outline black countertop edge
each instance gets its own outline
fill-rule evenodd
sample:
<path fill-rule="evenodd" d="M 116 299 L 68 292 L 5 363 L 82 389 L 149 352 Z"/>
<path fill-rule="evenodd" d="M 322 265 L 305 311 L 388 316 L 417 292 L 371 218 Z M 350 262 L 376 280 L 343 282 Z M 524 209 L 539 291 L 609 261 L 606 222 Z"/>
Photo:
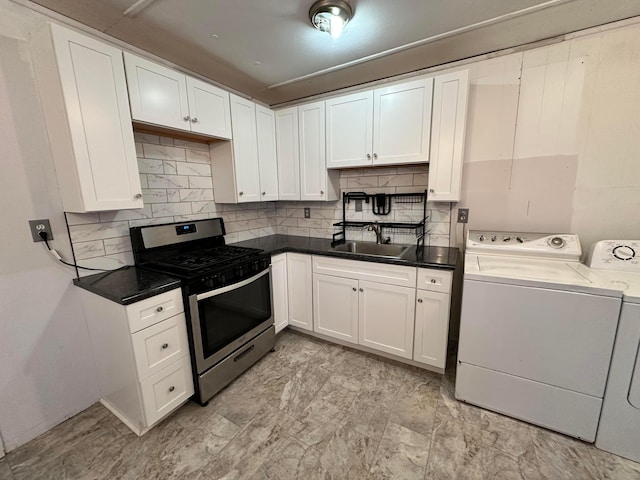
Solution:
<path fill-rule="evenodd" d="M 455 269 L 459 256 L 459 249 L 450 247 L 422 247 L 421 256 L 414 245 L 399 259 L 389 258 L 367 255 L 361 255 L 345 252 L 334 251 L 331 247 L 331 239 L 295 236 L 278 234 L 237 242 L 230 245 L 260 249 L 272 255 L 289 252 L 329 256 L 347 259 L 379 263 L 451 270 Z"/>
<path fill-rule="evenodd" d="M 134 267 L 101 273 L 74 279 L 73 283 L 77 286 L 120 304 L 128 305 L 182 286 L 181 281 L 174 277 L 160 273 Z"/>

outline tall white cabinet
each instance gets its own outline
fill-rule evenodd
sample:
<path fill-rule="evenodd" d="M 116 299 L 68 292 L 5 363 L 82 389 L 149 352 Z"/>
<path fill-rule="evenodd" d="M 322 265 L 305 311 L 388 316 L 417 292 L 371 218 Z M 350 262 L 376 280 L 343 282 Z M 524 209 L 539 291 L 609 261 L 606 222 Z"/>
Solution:
<path fill-rule="evenodd" d="M 468 70 L 463 70 L 435 77 L 432 121 L 431 148 L 429 171 L 429 199 L 433 201 L 459 201 L 461 197 L 462 169 L 468 98 Z"/>
<path fill-rule="evenodd" d="M 287 253 L 288 295 L 288 302 L 289 324 L 305 330 L 313 331 L 313 315 L 312 273 L 311 256 L 309 255 L 294 253 Z"/>
<path fill-rule="evenodd" d="M 32 39 L 32 53 L 37 80 L 64 210 L 72 212 L 83 212 L 142 208 L 143 204 L 127 92 L 125 74 L 121 51 L 107 44 L 58 25 L 51 24 L 44 30 L 36 33 Z"/>
<path fill-rule="evenodd" d="M 288 253 L 284 253 L 272 256 L 271 260 L 272 272 L 271 270 L 272 280 L 273 311 L 275 330 L 278 333 L 287 326 L 289 321 L 288 296 L 287 254 Z"/>

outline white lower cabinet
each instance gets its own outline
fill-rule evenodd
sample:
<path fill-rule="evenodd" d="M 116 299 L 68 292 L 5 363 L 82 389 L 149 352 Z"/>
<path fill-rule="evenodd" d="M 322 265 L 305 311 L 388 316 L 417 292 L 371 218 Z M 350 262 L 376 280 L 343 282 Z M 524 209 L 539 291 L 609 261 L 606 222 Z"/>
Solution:
<path fill-rule="evenodd" d="M 142 435 L 156 423 L 188 399 L 194 392 L 192 372 L 186 329 L 186 322 L 180 289 L 175 289 L 130 305 L 124 306 L 87 291 L 82 291 L 88 327 L 97 370 L 102 403 L 138 435 Z"/>
<path fill-rule="evenodd" d="M 438 368 L 444 369 L 446 365 L 446 358 L 451 297 L 452 272 L 418 268 L 418 276 L 416 302 L 414 349 L 413 360 Z"/>
<path fill-rule="evenodd" d="M 272 256 L 271 262 L 272 268 L 272 283 L 273 311 L 275 328 L 276 334 L 289 324 L 288 301 L 288 289 L 287 266 L 287 253 Z"/>
<path fill-rule="evenodd" d="M 359 344 L 405 358 L 412 359 L 414 339 L 414 322 L 416 289 L 412 288 L 377 283 L 365 281 L 359 281 Z"/>
<path fill-rule="evenodd" d="M 319 274 L 313 274 L 313 295 L 314 331 L 332 337 L 354 344 L 358 344 L 358 280 Z"/>
<path fill-rule="evenodd" d="M 287 253 L 288 299 L 288 303 L 289 325 L 295 326 L 309 331 L 313 331 L 312 286 L 312 270 L 311 255 L 292 253 Z"/>

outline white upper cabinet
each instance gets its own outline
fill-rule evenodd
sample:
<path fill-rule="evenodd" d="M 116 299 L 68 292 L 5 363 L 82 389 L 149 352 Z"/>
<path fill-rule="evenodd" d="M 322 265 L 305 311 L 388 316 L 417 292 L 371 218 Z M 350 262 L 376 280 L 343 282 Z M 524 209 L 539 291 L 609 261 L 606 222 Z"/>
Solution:
<path fill-rule="evenodd" d="M 229 103 L 229 94 L 223 90 L 185 75 L 177 71 L 126 52 L 124 56 L 132 117 L 136 121 L 223 138 L 231 138 Z"/>
<path fill-rule="evenodd" d="M 316 102 L 298 107 L 299 131 L 300 184 L 300 200 L 337 200 L 339 196 L 339 180 L 337 172 L 327 172 L 325 149 L 325 102 Z"/>
<path fill-rule="evenodd" d="M 464 70 L 435 77 L 432 123 L 431 150 L 429 172 L 429 199 L 433 201 L 459 201 L 461 189 L 463 154 L 466 123 L 468 92 L 468 71 Z"/>
<path fill-rule="evenodd" d="M 82 212 L 142 208 L 142 197 L 121 51 L 102 42 L 51 23 L 45 30 L 34 34 L 32 41 L 32 52 L 39 90 L 64 210 L 71 212 Z"/>
<path fill-rule="evenodd" d="M 237 202 L 253 202 L 260 201 L 260 187 L 256 121 L 256 106 L 252 101 L 233 95 L 231 95 L 231 106 L 233 143 L 233 154 L 236 172 L 237 198 Z"/>
<path fill-rule="evenodd" d="M 428 78 L 374 90 L 373 145 L 372 154 L 373 165 L 380 165 L 425 162 L 429 162 L 429 145 L 431 125 L 431 101 L 433 93 L 433 79 Z"/>
<path fill-rule="evenodd" d="M 187 93 L 192 132 L 224 138 L 231 138 L 231 122 L 229 93 L 219 88 L 191 77 L 186 77 Z"/>
<path fill-rule="evenodd" d="M 270 109 L 260 106 L 249 100 L 235 95 L 230 95 L 232 134 L 232 142 L 212 142 L 210 146 L 212 175 L 215 201 L 219 203 L 239 203 L 278 200 L 278 170 L 276 152 L 275 115 Z"/>
<path fill-rule="evenodd" d="M 273 111 L 260 105 L 256 105 L 256 121 L 257 143 L 259 170 L 260 193 L 262 201 L 271 201 L 278 200 L 278 170 L 276 148 L 275 116 Z"/>
<path fill-rule="evenodd" d="M 327 167 L 331 168 L 416 163 L 429 161 L 429 145 L 431 106 L 433 87 L 433 78 L 422 79 L 326 100 L 327 110 Z"/>
<path fill-rule="evenodd" d="M 275 111 L 276 123 L 276 141 L 278 177 L 278 200 L 300 200 L 299 161 L 298 118 L 298 106 Z"/>
<path fill-rule="evenodd" d="M 372 165 L 373 118 L 373 91 L 368 91 L 326 100 L 326 160 L 327 168 L 337 168 Z"/>

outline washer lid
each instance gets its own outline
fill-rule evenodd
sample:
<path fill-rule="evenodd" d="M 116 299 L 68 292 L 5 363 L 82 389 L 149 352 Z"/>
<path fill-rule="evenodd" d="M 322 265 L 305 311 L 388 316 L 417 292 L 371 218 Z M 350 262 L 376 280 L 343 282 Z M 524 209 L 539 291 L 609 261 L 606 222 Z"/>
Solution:
<path fill-rule="evenodd" d="M 622 296 L 621 289 L 613 287 L 604 282 L 595 281 L 582 274 L 576 267 L 582 265 L 576 262 L 565 262 L 554 260 L 508 256 L 466 254 L 465 260 L 465 279 L 480 280 L 526 286 L 555 289 L 618 297 Z"/>
<path fill-rule="evenodd" d="M 617 270 L 606 270 L 586 267 L 581 265 L 579 271 L 589 278 L 592 282 L 607 286 L 610 288 L 616 288 L 623 292 L 624 302 L 640 304 L 640 273 L 616 271 Z"/>

